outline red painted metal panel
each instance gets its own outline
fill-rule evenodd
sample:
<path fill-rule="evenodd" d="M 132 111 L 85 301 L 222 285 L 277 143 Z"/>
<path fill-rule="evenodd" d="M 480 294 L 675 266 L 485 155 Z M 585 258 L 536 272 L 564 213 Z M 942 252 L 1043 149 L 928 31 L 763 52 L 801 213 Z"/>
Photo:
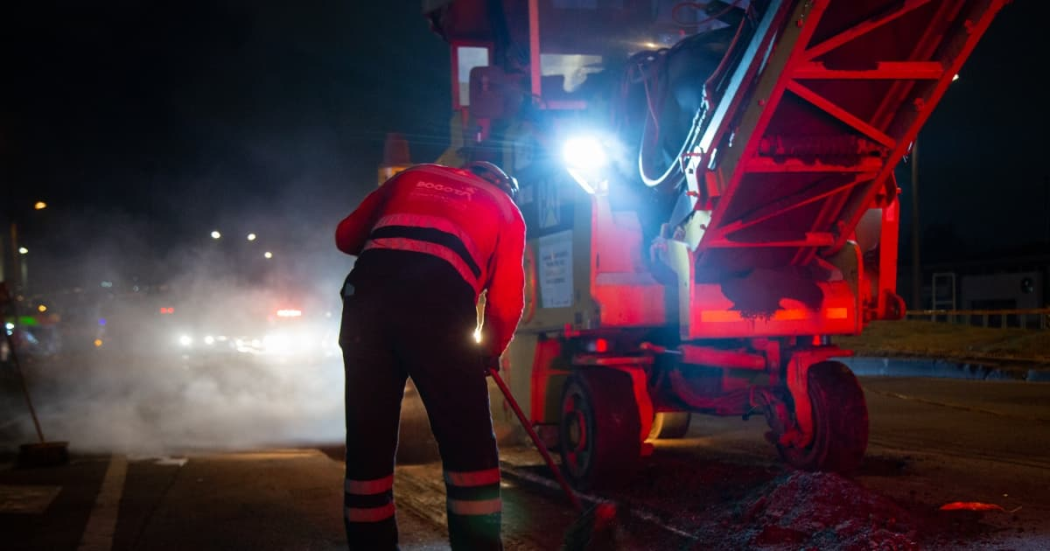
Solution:
<path fill-rule="evenodd" d="M 694 255 L 696 283 L 683 338 L 712 338 L 732 336 L 825 334 L 857 332 L 864 320 L 900 316 L 900 302 L 895 293 L 897 231 L 899 226 L 893 170 L 908 151 L 919 129 L 1006 0 L 815 0 L 780 4 L 765 35 L 752 37 L 752 58 L 744 60 L 736 72 L 746 77 L 729 99 L 739 110 L 714 119 L 721 128 L 709 128 L 694 155 L 700 155 L 695 166 L 709 166 L 714 185 L 692 185 L 701 195 L 697 208 L 711 207 L 711 219 Z M 764 317 L 720 320 L 712 311 L 740 309 L 739 305 L 722 305 L 724 286 L 707 285 L 727 274 L 790 268 L 808 271 L 825 296 L 821 305 L 807 305 L 813 316 L 792 320 Z M 876 257 L 857 259 L 861 273 L 855 290 L 844 284 L 824 286 L 821 264 L 844 247 L 864 215 L 872 208 L 883 208 L 881 242 Z M 843 319 L 830 319 L 822 313 L 844 307 L 849 314 Z M 782 296 L 791 296 L 791 284 L 784 282 Z M 776 303 L 766 313 L 778 313 Z"/>
<path fill-rule="evenodd" d="M 682 354 L 681 362 L 687 364 L 755 370 L 764 370 L 766 366 L 766 360 L 764 356 L 743 350 L 725 350 L 707 346 L 689 345 L 683 345 L 678 348 Z"/>
<path fill-rule="evenodd" d="M 841 247 L 907 150 L 921 126 L 1005 0 L 821 0 L 786 4 L 792 14 L 768 30 L 778 40 L 769 58 L 750 60 L 763 71 L 734 99 L 745 98 L 740 115 L 720 121 L 727 129 L 709 132 L 733 137 L 732 143 L 710 143 L 703 154 L 715 165 L 719 189 L 708 230 L 697 251 L 698 268 L 728 266 L 738 270 L 782 264 L 810 264 L 817 254 L 827 254 Z M 835 174 L 864 174 L 829 192 L 821 184 Z M 832 239 L 781 238 L 785 227 L 802 235 L 833 235 Z M 757 212 L 773 212 L 758 222 L 748 221 Z M 740 232 L 742 225 L 753 229 L 746 240 Z M 779 254 L 769 249 L 797 249 Z M 721 145 L 722 153 L 712 155 Z"/>
<path fill-rule="evenodd" d="M 681 335 L 686 339 L 755 338 L 766 337 L 799 336 L 819 334 L 855 334 L 861 331 L 861 318 L 856 294 L 848 282 L 840 281 L 812 283 L 813 288 L 801 289 L 797 298 L 784 298 L 777 300 L 773 308 L 757 302 L 758 298 L 748 296 L 748 288 L 768 287 L 759 279 L 752 283 L 746 282 L 734 286 L 723 283 L 694 285 L 690 302 L 692 306 L 688 318 L 688 333 Z M 733 294 L 733 300 L 722 291 L 735 287 L 741 295 Z M 774 295 L 779 290 L 770 290 Z"/>

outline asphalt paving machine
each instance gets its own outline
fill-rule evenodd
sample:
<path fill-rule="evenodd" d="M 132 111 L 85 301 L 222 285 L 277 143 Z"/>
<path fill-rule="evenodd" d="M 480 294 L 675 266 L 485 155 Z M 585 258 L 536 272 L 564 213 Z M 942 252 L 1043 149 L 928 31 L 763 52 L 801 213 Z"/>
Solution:
<path fill-rule="evenodd" d="M 868 415 L 863 390 L 841 359 L 852 353 L 833 345 L 832 336 L 859 334 L 870 321 L 901 319 L 905 305 L 895 291 L 900 211 L 894 169 L 909 152 L 918 132 L 1006 0 L 772 0 L 689 2 L 661 0 L 430 0 L 423 7 L 432 29 L 451 45 L 452 145 L 439 162 L 455 165 L 471 159 L 493 160 L 520 180 L 519 204 L 527 221 L 526 311 L 502 367 L 515 395 L 549 447 L 559 449 L 565 470 L 577 488 L 591 488 L 626 481 L 659 438 L 680 438 L 701 415 L 763 417 L 769 425 L 768 438 L 788 465 L 807 470 L 850 471 L 861 463 L 868 441 Z"/>

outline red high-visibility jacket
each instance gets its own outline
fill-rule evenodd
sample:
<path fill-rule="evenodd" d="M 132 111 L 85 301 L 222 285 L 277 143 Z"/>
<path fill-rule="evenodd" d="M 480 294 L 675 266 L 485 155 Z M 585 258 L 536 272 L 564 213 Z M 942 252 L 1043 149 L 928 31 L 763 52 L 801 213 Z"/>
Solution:
<path fill-rule="evenodd" d="M 525 239 L 525 225 L 520 211 L 505 192 L 467 171 L 433 164 L 411 166 L 385 182 L 368 196 L 357 209 L 339 223 L 335 236 L 337 247 L 346 254 L 358 255 L 368 249 L 387 249 L 411 251 L 433 255 L 447 261 L 475 291 L 475 300 L 486 290 L 482 343 L 491 355 L 500 355 L 509 343 L 523 312 L 524 292 L 523 254 Z"/>

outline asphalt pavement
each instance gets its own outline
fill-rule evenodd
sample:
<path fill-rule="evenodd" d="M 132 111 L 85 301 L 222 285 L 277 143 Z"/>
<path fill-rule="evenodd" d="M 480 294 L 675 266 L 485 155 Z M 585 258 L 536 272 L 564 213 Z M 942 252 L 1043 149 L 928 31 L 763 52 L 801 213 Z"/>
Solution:
<path fill-rule="evenodd" d="M 75 454 L 69 465 L 46 469 L 15 469 L 0 462 L 0 549 L 24 550 L 34 549 L 342 549 L 345 544 L 339 512 L 341 468 L 338 459 L 313 450 L 292 449 L 228 454 L 206 454 L 185 458 Z M 860 377 L 919 377 L 981 381 L 1050 382 L 1050 366 L 1005 362 L 999 365 L 913 358 L 857 357 L 843 359 Z M 402 533 L 406 550 L 446 549 L 445 537 L 434 518 L 422 518 L 425 511 L 442 511 L 444 507 L 413 498 L 441 500 L 441 488 L 425 490 L 424 485 L 440 479 L 435 473 L 423 472 L 413 479 L 410 468 L 400 485 L 399 510 L 403 510 Z M 539 524 L 558 529 L 513 534 L 516 549 L 547 549 L 572 519 L 572 513 L 553 487 L 544 496 L 518 492 L 519 498 L 509 500 L 508 517 L 519 517 L 510 525 L 536 523 L 535 510 L 549 511 Z M 527 469 L 508 472 L 508 483 L 527 483 Z M 107 488 L 119 486 L 120 492 L 114 501 Z M 761 438 L 750 438 L 758 446 Z"/>
<path fill-rule="evenodd" d="M 869 357 L 862 356 L 841 359 L 857 376 L 920 377 L 996 381 L 1050 382 L 1050 365 L 1009 359 L 994 363 L 985 360 L 977 361 L 958 361 L 930 358 L 894 357 Z"/>

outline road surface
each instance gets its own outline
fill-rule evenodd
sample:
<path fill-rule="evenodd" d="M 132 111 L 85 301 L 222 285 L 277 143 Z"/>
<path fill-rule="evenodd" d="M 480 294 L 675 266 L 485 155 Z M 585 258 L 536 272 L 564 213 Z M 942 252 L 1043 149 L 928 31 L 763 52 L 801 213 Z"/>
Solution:
<path fill-rule="evenodd" d="M 69 440 L 73 454 L 70 465 L 48 469 L 20 469 L 12 465 L 17 444 L 32 441 L 32 427 L 9 377 L 5 376 L 0 441 L 6 463 L 0 467 L 0 549 L 340 549 L 344 544 L 341 522 L 341 376 L 336 367 L 242 364 L 214 365 L 175 361 L 159 364 L 107 362 L 28 366 L 44 430 L 50 440 Z M 1050 537 L 1050 384 L 924 379 L 863 378 L 871 419 L 871 443 L 862 469 L 851 478 L 795 473 L 785 468 L 764 438 L 765 421 L 697 417 L 685 439 L 659 442 L 640 475 L 623 490 L 603 496 L 621 504 L 616 540 L 620 549 L 846 549 L 859 540 L 882 542 L 885 548 L 1049 549 Z M 534 449 L 504 446 L 507 549 L 557 549 L 577 515 L 551 485 Z M 398 467 L 396 492 L 404 549 L 444 549 L 443 490 L 428 441 Z M 987 512 L 937 510 L 950 502 L 981 502 L 996 508 Z"/>

